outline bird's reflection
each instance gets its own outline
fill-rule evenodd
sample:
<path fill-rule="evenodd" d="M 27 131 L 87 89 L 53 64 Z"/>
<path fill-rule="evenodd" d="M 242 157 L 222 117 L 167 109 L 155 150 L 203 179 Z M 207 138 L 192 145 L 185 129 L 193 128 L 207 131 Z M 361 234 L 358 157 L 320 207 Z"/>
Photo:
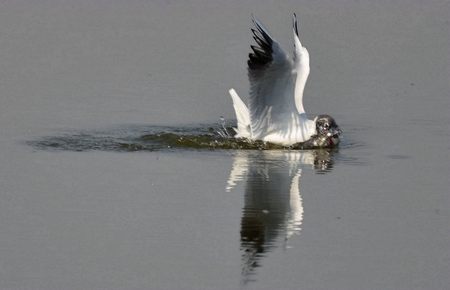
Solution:
<path fill-rule="evenodd" d="M 333 151 L 327 150 L 318 150 L 316 151 L 240 151 L 236 153 L 232 169 L 227 184 L 226 190 L 231 191 L 239 181 L 246 180 L 244 207 L 242 211 L 240 237 L 240 244 L 242 260 L 242 283 L 251 281 L 256 268 L 261 266 L 262 259 L 265 255 L 280 244 L 287 248 L 288 239 L 292 236 L 300 233 L 303 220 L 304 206 L 299 186 L 303 168 L 312 166 L 318 174 L 330 171 L 333 166 Z"/>

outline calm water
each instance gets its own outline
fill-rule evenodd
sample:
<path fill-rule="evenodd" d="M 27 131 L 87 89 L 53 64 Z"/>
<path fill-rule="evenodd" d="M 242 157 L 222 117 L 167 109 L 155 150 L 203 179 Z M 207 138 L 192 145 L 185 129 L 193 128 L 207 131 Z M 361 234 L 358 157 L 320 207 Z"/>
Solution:
<path fill-rule="evenodd" d="M 181 3 L 162 1 L 59 2 L 10 1 L 0 4 L 0 262 L 0 289 L 447 289 L 450 284 L 450 118 L 449 1 L 408 2 L 322 1 L 311 3 L 256 1 L 247 3 L 191 0 Z M 247 89 L 245 62 L 250 42 L 249 15 L 254 12 L 288 51 L 291 44 L 290 16 L 295 10 L 299 15 L 304 42 L 311 54 L 311 74 L 305 93 L 305 106 L 312 114 L 327 113 L 335 117 L 344 133 L 341 146 L 334 150 L 248 150 L 175 147 L 151 136 L 157 132 L 208 134 L 219 127 L 220 116 L 233 120 L 232 104 L 226 92 L 232 85 L 244 96 Z"/>

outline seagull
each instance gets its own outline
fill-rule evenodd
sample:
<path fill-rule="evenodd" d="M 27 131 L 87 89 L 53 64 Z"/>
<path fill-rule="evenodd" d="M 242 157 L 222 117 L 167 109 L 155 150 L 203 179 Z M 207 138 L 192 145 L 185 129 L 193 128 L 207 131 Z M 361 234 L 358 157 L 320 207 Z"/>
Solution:
<path fill-rule="evenodd" d="M 293 13 L 294 54 L 292 58 L 284 52 L 279 44 L 259 21 L 252 16 L 254 26 L 251 30 L 256 44 L 251 46 L 252 51 L 249 55 L 248 63 L 248 75 L 250 84 L 249 101 L 248 108 L 233 88 L 229 90 L 237 120 L 237 125 L 235 138 L 245 138 L 251 140 L 259 140 L 285 146 L 290 146 L 297 143 L 309 142 L 312 147 L 332 147 L 338 144 L 341 131 L 333 118 L 328 115 L 318 115 L 312 120 L 307 117 L 303 104 L 303 93 L 310 70 L 310 59 L 308 50 L 301 43 L 299 37 L 296 14 Z"/>

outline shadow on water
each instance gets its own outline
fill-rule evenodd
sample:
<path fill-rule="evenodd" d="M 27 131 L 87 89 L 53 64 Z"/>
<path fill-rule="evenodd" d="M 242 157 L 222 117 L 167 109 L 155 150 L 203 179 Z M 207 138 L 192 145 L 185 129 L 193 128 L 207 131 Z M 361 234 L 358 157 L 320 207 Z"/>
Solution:
<path fill-rule="evenodd" d="M 233 164 L 227 184 L 226 191 L 232 191 L 239 181 L 245 181 L 245 194 L 241 220 L 240 237 L 242 285 L 255 280 L 256 269 L 262 266 L 263 258 L 278 246 L 288 247 L 288 242 L 291 237 L 300 233 L 302 228 L 304 208 L 302 196 L 300 192 L 300 183 L 302 176 L 302 170 L 306 167 L 313 167 L 316 173 L 323 174 L 329 172 L 333 169 L 334 159 L 337 150 L 324 150 L 294 151 L 236 151 Z"/>

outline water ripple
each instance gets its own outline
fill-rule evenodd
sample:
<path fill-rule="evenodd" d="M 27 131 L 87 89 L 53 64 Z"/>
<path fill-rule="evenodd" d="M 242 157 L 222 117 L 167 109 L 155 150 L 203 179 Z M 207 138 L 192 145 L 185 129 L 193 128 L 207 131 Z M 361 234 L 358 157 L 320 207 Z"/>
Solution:
<path fill-rule="evenodd" d="M 232 128 L 218 125 L 204 125 L 200 126 L 173 127 L 153 126 L 136 126 L 132 127 L 115 129 L 108 131 L 86 131 L 50 136 L 45 136 L 25 143 L 39 150 L 56 151 L 75 151 L 79 152 L 88 151 L 109 151 L 122 152 L 172 150 L 176 148 L 180 149 L 195 150 L 233 149 L 252 150 L 281 150 L 285 149 L 294 150 L 300 150 L 315 149 L 306 143 L 298 143 L 291 146 L 283 146 L 266 142 L 258 141 L 250 141 L 246 139 L 237 138 L 233 138 L 234 132 Z M 351 146 L 351 144 L 345 143 L 344 146 Z"/>

